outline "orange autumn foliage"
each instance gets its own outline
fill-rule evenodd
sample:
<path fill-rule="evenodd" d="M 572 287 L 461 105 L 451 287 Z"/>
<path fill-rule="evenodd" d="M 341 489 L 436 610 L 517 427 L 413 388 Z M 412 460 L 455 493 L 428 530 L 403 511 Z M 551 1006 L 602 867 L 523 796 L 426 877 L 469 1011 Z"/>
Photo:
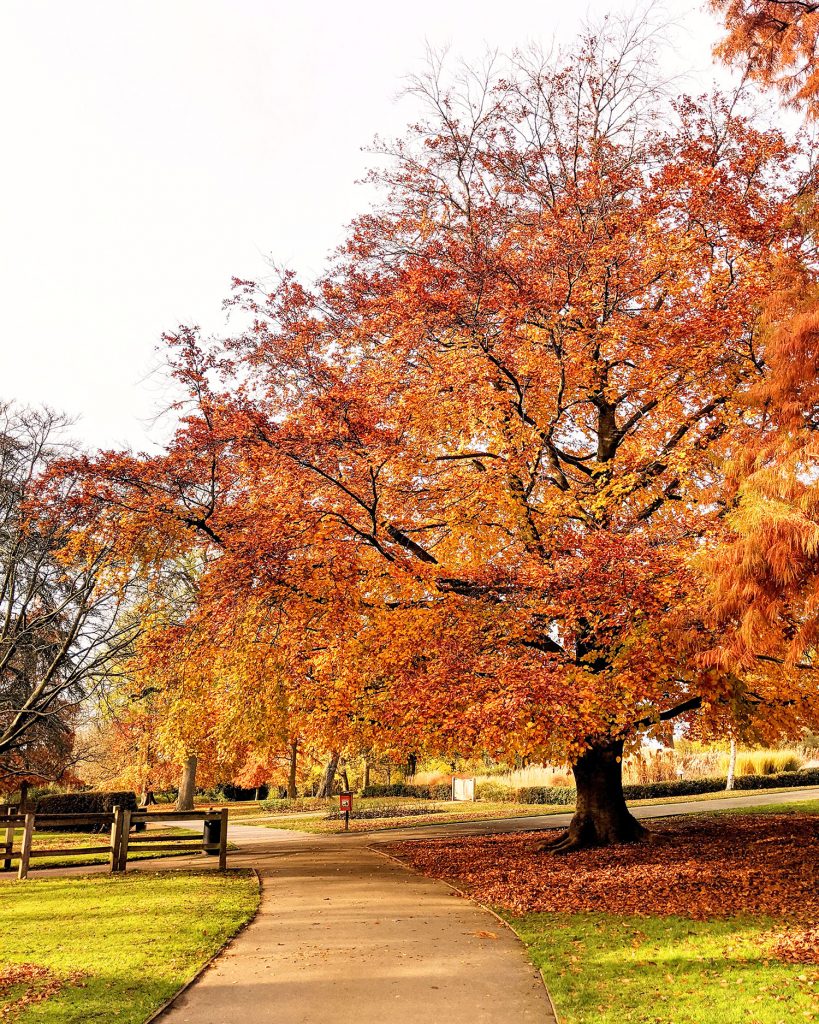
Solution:
<path fill-rule="evenodd" d="M 819 4 L 805 0 L 711 0 L 711 9 L 723 16 L 728 33 L 717 48 L 717 55 L 727 62 L 747 68 L 750 77 L 764 85 L 778 87 L 791 105 L 805 109 L 811 118 L 819 115 L 819 64 L 817 60 L 819 41 Z"/>

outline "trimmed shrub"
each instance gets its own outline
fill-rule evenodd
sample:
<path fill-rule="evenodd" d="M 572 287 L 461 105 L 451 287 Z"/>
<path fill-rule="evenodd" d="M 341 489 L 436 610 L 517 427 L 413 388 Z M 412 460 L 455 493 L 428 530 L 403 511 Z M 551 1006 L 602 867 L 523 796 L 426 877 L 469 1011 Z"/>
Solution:
<path fill-rule="evenodd" d="M 131 791 L 118 791 L 109 793 L 101 792 L 90 792 L 55 794 L 41 797 L 35 802 L 35 814 L 73 814 L 78 816 L 88 814 L 111 814 L 117 805 L 126 810 L 137 811 L 137 795 Z M 53 825 L 49 823 L 48 831 L 82 832 L 97 831 L 107 831 L 108 825 L 91 826 L 85 825 Z"/>
<path fill-rule="evenodd" d="M 361 797 L 413 797 L 423 799 L 431 799 L 430 786 L 414 785 L 406 783 L 396 783 L 391 785 L 381 784 L 371 785 L 362 790 Z"/>
<path fill-rule="evenodd" d="M 518 790 L 502 784 L 489 780 L 476 783 L 476 798 L 483 801 L 502 802 L 515 802 L 518 798 Z"/>
<path fill-rule="evenodd" d="M 427 788 L 429 798 L 433 800 L 441 800 L 448 801 L 452 799 L 452 788 L 451 783 L 436 783 L 430 784 Z"/>
<path fill-rule="evenodd" d="M 547 787 L 533 786 L 520 788 L 517 792 L 517 797 L 520 802 L 526 804 L 544 804 L 573 805 L 576 797 L 576 790 L 572 787 Z"/>
<path fill-rule="evenodd" d="M 403 782 L 389 785 L 371 785 L 362 790 L 361 796 L 366 798 L 373 797 L 407 797 L 411 798 L 447 801 L 451 800 L 451 783 L 413 784 Z"/>

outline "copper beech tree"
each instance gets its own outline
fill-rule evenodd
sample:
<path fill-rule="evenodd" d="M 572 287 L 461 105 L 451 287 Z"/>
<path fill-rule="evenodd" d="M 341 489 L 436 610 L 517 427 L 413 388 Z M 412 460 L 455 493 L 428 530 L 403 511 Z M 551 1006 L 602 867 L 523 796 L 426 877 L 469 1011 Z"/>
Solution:
<path fill-rule="evenodd" d="M 327 275 L 312 288 L 286 272 L 273 289 L 238 281 L 233 302 L 244 328 L 220 342 L 184 328 L 169 338 L 173 370 L 189 396 L 180 428 L 164 455 L 149 458 L 113 452 L 86 463 L 88 523 L 150 569 L 192 550 L 203 552 L 196 603 L 183 620 L 145 635 L 156 667 L 207 693 L 207 708 L 250 708 L 265 694 L 285 693 L 291 734 L 323 739 L 324 748 L 450 750 L 571 760 L 577 784 L 577 813 L 556 849 L 637 839 L 644 833 L 623 800 L 620 763 L 624 748 L 649 726 L 700 713 L 704 729 L 736 723 L 762 729 L 816 719 L 815 678 L 767 647 L 730 660 L 719 621 L 702 598 L 714 560 L 725 544 L 737 490 L 735 468 L 778 416 L 776 398 L 759 405 L 760 388 L 774 387 L 759 310 L 773 280 L 811 287 L 795 196 L 801 187 L 792 148 L 779 132 L 755 127 L 732 98 L 668 101 L 652 85 L 642 44 L 599 37 L 551 62 L 518 59 L 497 76 L 467 73 L 447 91 L 436 73 L 417 83 L 429 116 L 386 152 L 379 203 L 357 220 Z"/>

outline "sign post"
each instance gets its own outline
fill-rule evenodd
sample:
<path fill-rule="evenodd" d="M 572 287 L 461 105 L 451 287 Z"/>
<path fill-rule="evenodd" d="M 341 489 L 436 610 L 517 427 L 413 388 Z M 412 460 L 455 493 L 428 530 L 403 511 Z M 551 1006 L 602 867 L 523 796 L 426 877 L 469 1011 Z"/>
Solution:
<path fill-rule="evenodd" d="M 349 819 L 353 804 L 353 794 L 350 792 L 343 792 L 339 795 L 340 805 L 340 810 L 344 812 L 345 816 L 345 831 L 349 831 Z"/>

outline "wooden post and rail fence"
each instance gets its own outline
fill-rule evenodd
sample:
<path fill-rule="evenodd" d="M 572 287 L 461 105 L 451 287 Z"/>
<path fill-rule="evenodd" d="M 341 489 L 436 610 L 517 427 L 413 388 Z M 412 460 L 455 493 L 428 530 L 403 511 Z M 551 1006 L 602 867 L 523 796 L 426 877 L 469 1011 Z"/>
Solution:
<path fill-rule="evenodd" d="M 11 871 L 15 860 L 18 864 L 17 876 L 20 880 L 27 878 L 31 860 L 39 858 L 86 856 L 92 854 L 108 854 L 111 874 L 126 872 L 129 851 L 176 852 L 218 854 L 220 871 L 225 871 L 227 864 L 228 809 L 197 811 L 133 811 L 116 806 L 111 813 L 41 814 L 31 811 L 23 813 L 13 806 L 0 807 L 0 871 Z M 68 846 L 61 848 L 37 848 L 37 833 L 67 826 L 81 828 L 100 833 L 100 844 L 89 846 Z M 150 831 L 131 833 L 134 828 L 151 823 L 161 825 L 191 821 L 203 821 L 202 839 L 188 835 L 151 835 Z M 207 842 L 211 825 L 219 822 L 219 842 Z M 109 841 L 103 845 L 103 832 L 110 833 Z M 15 837 L 22 830 L 18 843 Z"/>

